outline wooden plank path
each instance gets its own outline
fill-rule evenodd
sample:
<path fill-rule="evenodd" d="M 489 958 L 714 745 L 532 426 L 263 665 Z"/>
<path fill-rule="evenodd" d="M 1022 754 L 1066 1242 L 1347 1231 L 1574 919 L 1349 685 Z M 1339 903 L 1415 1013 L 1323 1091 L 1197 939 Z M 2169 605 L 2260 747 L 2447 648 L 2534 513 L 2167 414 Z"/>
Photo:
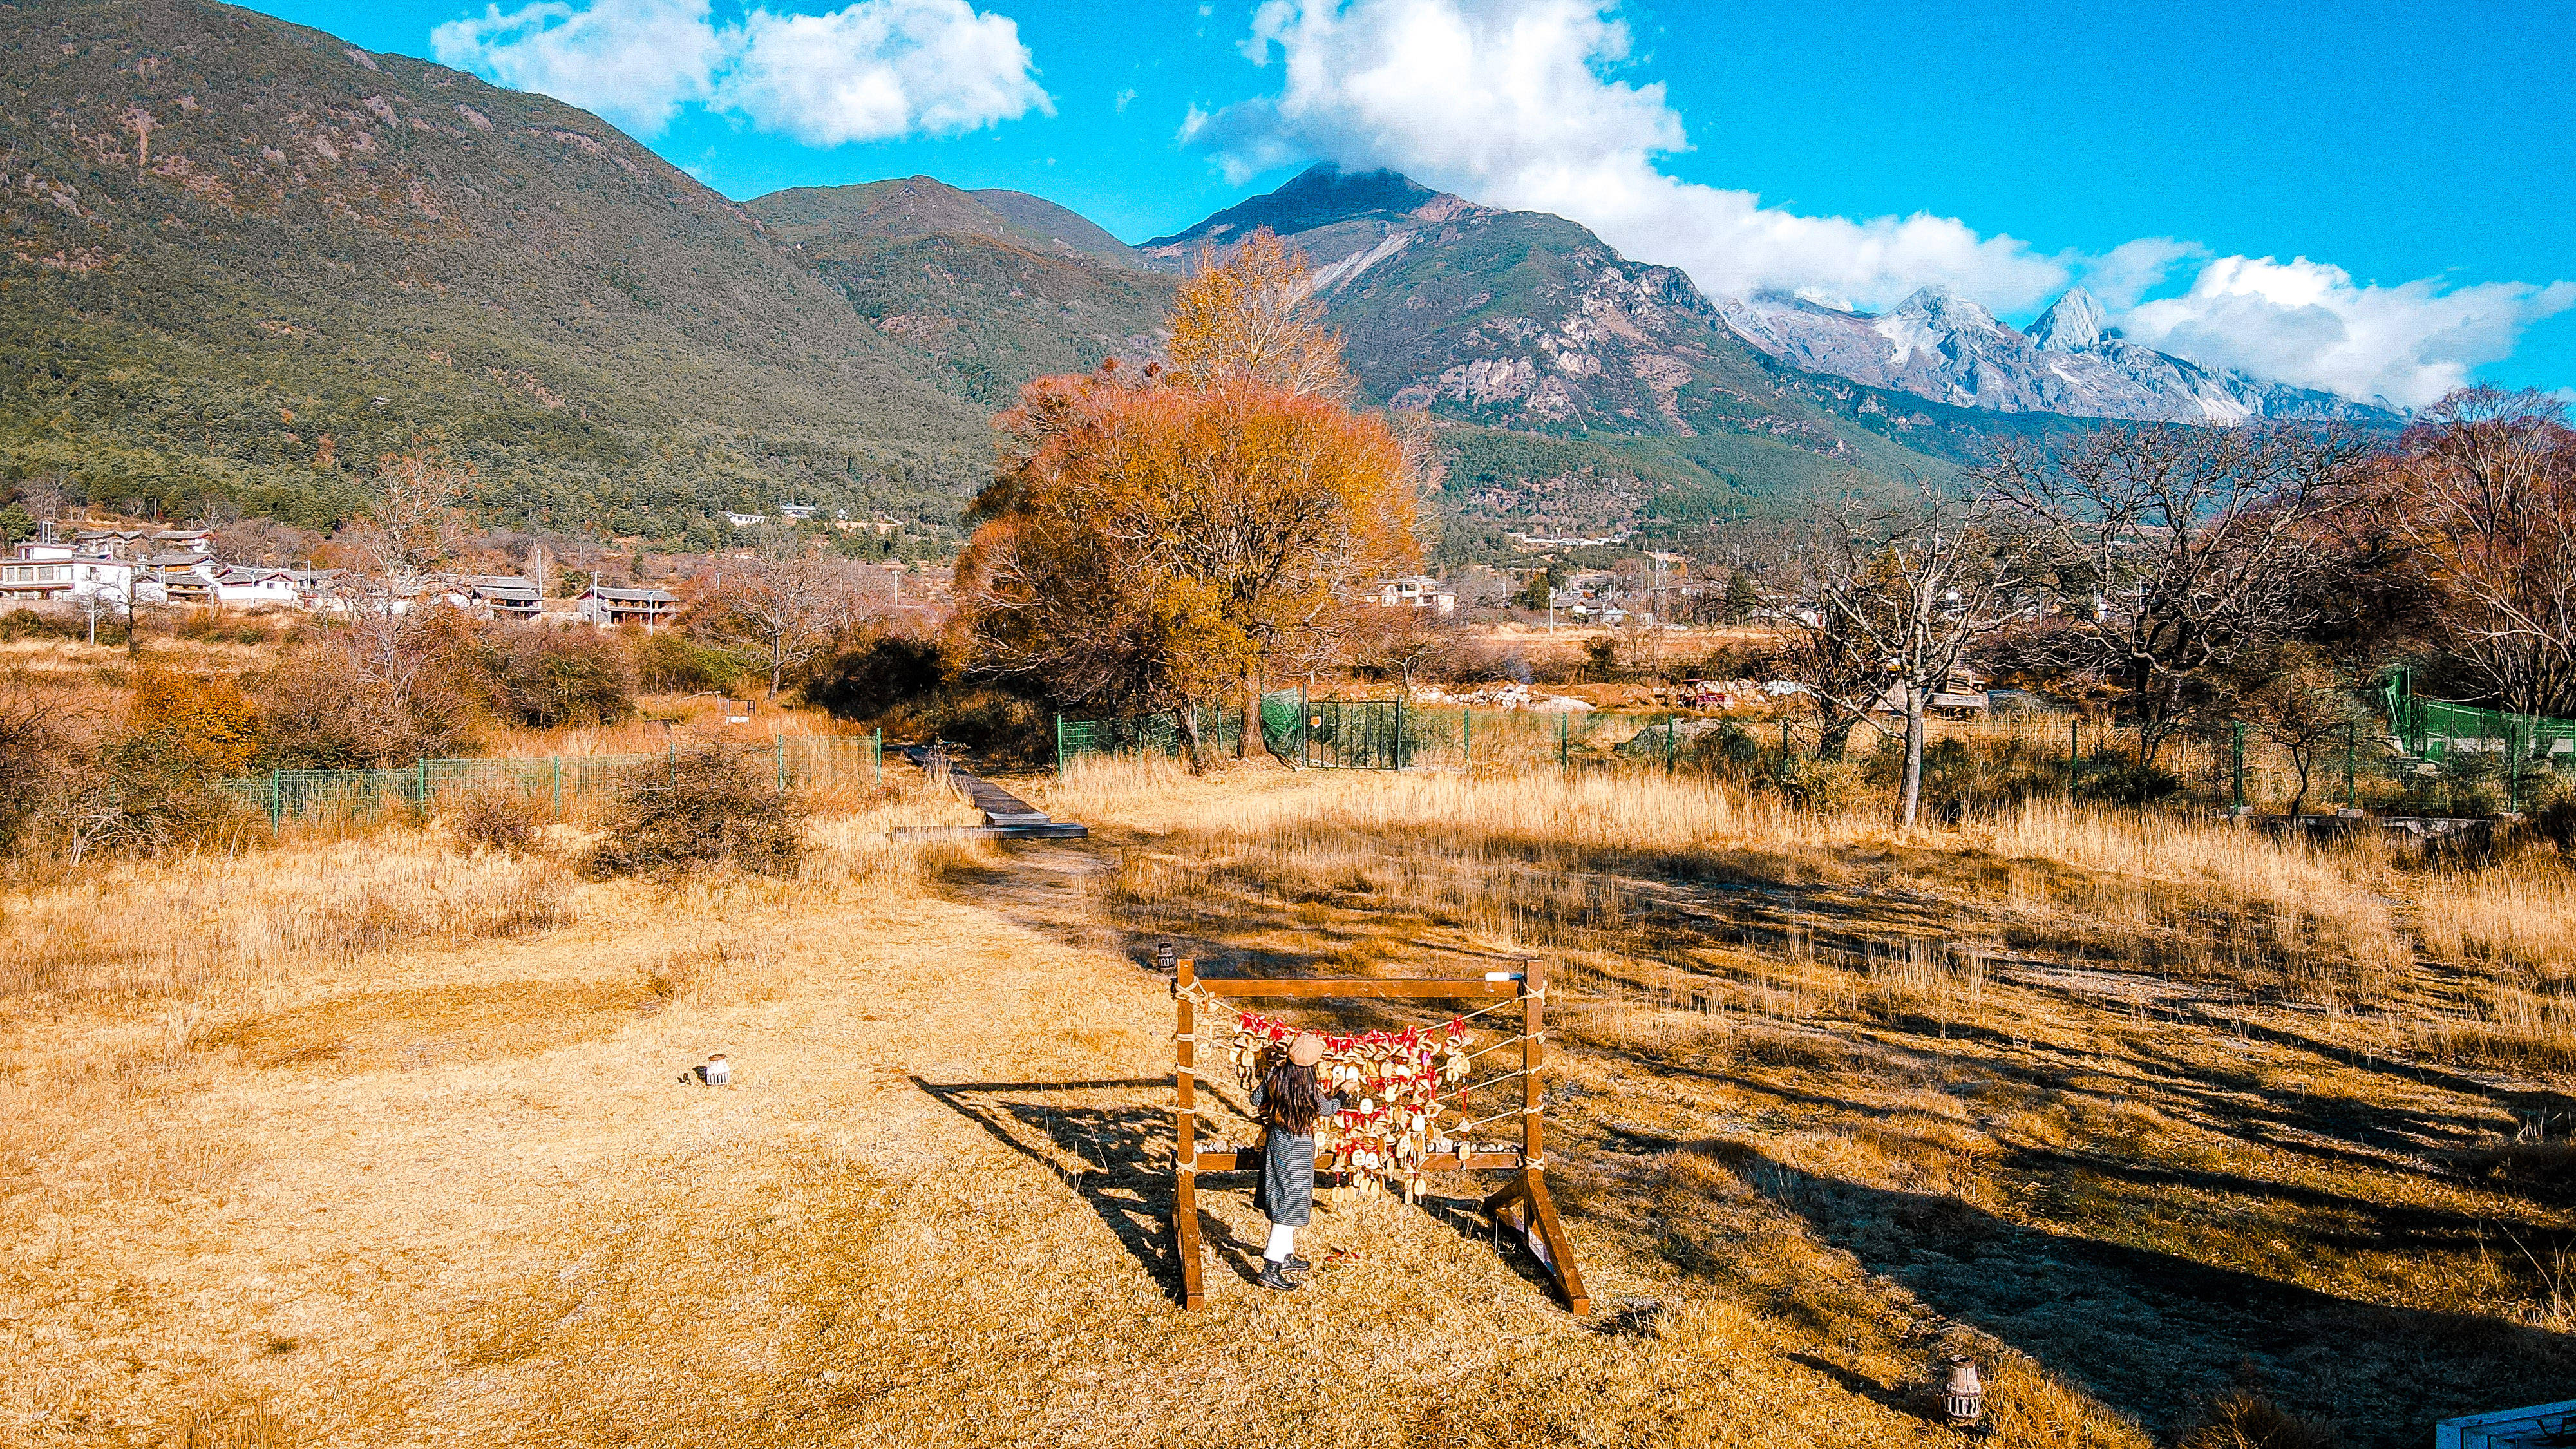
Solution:
<path fill-rule="evenodd" d="M 891 832 L 895 837 L 1087 838 L 1088 826 L 1075 822 L 1060 822 L 989 781 L 957 769 L 941 750 L 917 745 L 903 748 L 912 763 L 935 777 L 945 767 L 948 782 L 982 813 L 985 823 L 982 827 L 898 827 Z"/>

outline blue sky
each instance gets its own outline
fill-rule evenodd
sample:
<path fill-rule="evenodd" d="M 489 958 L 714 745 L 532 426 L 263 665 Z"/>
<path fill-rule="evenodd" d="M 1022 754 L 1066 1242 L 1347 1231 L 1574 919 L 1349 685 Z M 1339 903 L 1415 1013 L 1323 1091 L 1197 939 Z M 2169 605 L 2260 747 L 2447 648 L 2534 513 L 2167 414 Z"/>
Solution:
<path fill-rule="evenodd" d="M 1692 5 L 1578 0 L 1295 0 L 1067 5 L 1016 0 L 754 0 L 505 0 L 494 10 L 442 0 L 274 0 L 260 8 L 382 50 L 427 55 L 591 107 L 730 196 L 923 172 L 961 186 L 1013 186 L 1067 203 L 1131 241 L 1178 229 L 1319 159 L 1391 165 L 1482 202 L 1553 210 L 1585 222 L 1635 258 L 1684 265 L 1711 291 L 1782 290 L 1875 309 L 1924 284 L 1948 285 L 2019 321 L 2073 282 L 2095 289 L 2130 336 L 2203 360 L 2415 405 L 2465 376 L 2555 388 L 2576 384 L 2576 143 L 2565 18 L 2535 6 Z"/>

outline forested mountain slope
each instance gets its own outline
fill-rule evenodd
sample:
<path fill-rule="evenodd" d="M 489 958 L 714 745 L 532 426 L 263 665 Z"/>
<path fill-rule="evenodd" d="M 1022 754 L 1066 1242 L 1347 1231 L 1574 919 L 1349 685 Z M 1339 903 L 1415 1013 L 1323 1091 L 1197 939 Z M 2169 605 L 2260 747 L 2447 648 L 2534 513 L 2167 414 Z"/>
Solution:
<path fill-rule="evenodd" d="M 655 536 L 703 535 L 711 508 L 757 508 L 793 487 L 806 499 L 953 525 L 957 499 L 987 471 L 984 411 L 932 382 L 933 369 L 856 314 L 840 292 L 763 234 L 760 221 L 587 113 L 417 60 L 362 52 L 329 36 L 208 0 L 35 0 L 0 29 L 0 160 L 8 179 L 0 214 L 0 465 L 21 476 L 61 470 L 77 496 L 154 496 L 171 512 L 208 493 L 304 522 L 338 517 L 377 454 L 429 441 L 475 465 L 490 512 Z"/>
<path fill-rule="evenodd" d="M 1005 406 L 1029 378 L 1052 372 L 1089 370 L 1111 355 L 1139 362 L 1160 352 L 1159 332 L 1175 285 L 1171 277 L 1117 261 L 1134 254 L 1068 210 L 1018 192 L 963 192 L 923 176 L 854 186 L 785 190 L 746 202 L 746 208 L 844 294 L 860 316 L 932 367 L 938 385 L 982 409 Z M 989 204 L 998 197 L 1014 208 L 1008 216 Z"/>

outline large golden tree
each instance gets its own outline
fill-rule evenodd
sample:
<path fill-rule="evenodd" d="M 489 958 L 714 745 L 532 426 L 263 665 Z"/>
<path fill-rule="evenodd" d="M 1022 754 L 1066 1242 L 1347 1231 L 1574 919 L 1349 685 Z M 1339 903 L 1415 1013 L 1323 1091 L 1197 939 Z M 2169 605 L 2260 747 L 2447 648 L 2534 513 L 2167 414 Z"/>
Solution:
<path fill-rule="evenodd" d="M 1002 464 L 974 508 L 981 522 L 959 565 L 965 624 L 982 667 L 1036 679 L 1054 699 L 1094 709 L 1172 711 L 1198 756 L 1198 707 L 1239 694 L 1246 751 L 1258 736 L 1260 688 L 1266 673 L 1312 667 L 1330 656 L 1356 589 L 1416 562 L 1413 457 L 1382 417 L 1352 412 L 1338 348 L 1303 298 L 1302 269 L 1267 236 L 1257 236 L 1224 265 L 1203 265 L 1175 305 L 1171 368 L 1039 378 L 1001 418 Z"/>

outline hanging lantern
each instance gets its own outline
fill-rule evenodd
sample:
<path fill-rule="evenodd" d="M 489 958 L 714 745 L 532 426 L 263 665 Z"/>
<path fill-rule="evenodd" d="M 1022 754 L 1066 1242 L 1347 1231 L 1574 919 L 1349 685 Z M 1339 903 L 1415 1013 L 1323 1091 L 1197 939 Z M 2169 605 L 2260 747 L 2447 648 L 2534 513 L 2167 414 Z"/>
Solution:
<path fill-rule="evenodd" d="M 1943 1406 L 1949 1426 L 1955 1429 L 1973 1428 L 1981 1421 L 1983 1406 L 1983 1386 L 1974 1361 L 1963 1356 L 1946 1359 L 1947 1372 L 1942 1390 Z"/>

